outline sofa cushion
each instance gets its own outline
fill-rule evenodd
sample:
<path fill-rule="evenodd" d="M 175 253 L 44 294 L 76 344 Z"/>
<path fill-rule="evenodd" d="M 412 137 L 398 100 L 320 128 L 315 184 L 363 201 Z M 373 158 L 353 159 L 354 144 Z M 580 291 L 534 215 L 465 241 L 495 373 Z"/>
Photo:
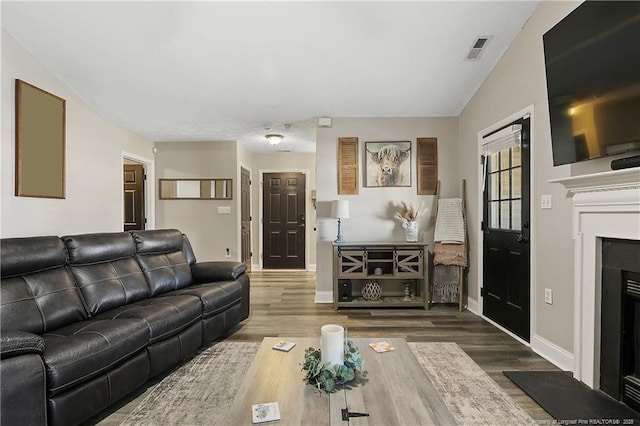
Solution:
<path fill-rule="evenodd" d="M 69 255 L 69 267 L 83 296 L 90 315 L 94 316 L 102 312 L 149 297 L 150 291 L 143 273 L 135 257 L 135 244 L 130 232 L 107 233 L 66 236 L 62 238 L 67 248 Z"/>
<path fill-rule="evenodd" d="M 242 296 L 242 289 L 240 284 L 236 281 L 221 281 L 219 282 L 195 285 L 187 288 L 168 293 L 166 295 L 191 295 L 199 298 L 202 304 L 203 318 L 207 318 L 225 310 L 232 306 L 241 302 Z"/>
<path fill-rule="evenodd" d="M 0 324 L 3 330 L 24 331 L 39 334 L 88 318 L 78 290 L 70 273 L 65 267 L 67 255 L 63 242 L 57 237 L 4 238 L 0 246 L 1 268 L 2 277 L 0 287 Z"/>
<path fill-rule="evenodd" d="M 138 318 L 145 321 L 150 333 L 150 343 L 154 343 L 165 338 L 178 333 L 192 324 L 200 320 L 202 316 L 202 309 L 201 304 L 198 298 L 190 295 L 153 298 L 143 300 L 107 311 L 95 317 L 95 319 Z"/>
<path fill-rule="evenodd" d="M 183 288 L 192 284 L 191 268 L 182 250 L 184 242 L 182 233 L 177 230 L 150 230 L 146 231 L 131 231 L 136 243 L 136 257 L 145 276 L 151 292 L 152 297 L 166 292 Z"/>
<path fill-rule="evenodd" d="M 149 339 L 149 330 L 146 323 L 140 319 L 132 318 L 109 320 L 94 320 L 82 321 L 42 335 L 45 341 L 45 351 L 43 355 L 47 373 L 47 386 L 51 396 L 58 394 L 68 388 L 75 386 L 112 368 L 147 346 Z"/>

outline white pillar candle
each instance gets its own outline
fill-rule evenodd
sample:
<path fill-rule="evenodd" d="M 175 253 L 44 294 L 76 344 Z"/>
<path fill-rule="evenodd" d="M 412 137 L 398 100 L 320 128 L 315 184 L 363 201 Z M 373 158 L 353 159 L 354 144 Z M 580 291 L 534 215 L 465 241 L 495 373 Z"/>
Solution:
<path fill-rule="evenodd" d="M 344 365 L 344 329 L 342 326 L 333 324 L 328 324 L 321 327 L 321 360 L 323 363 L 328 362 L 332 364 Z"/>

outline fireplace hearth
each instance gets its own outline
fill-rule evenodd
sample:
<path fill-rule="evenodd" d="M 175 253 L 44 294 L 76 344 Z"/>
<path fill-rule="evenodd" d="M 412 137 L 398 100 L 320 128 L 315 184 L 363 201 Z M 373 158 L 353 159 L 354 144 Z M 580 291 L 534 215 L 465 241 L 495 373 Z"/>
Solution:
<path fill-rule="evenodd" d="M 600 372 L 600 389 L 614 398 L 621 401 L 640 412 L 640 241 L 602 238 L 602 292 L 601 315 Z"/>

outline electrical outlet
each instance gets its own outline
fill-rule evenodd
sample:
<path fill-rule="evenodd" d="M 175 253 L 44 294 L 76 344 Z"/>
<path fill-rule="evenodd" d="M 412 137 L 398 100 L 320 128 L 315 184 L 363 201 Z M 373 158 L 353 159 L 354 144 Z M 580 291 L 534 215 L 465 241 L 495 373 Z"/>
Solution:
<path fill-rule="evenodd" d="M 550 304 L 550 305 L 553 304 L 553 293 L 552 289 L 548 288 L 545 288 L 544 299 L 545 303 Z"/>
<path fill-rule="evenodd" d="M 230 249 L 228 248 L 226 248 L 225 256 L 226 258 L 230 258 L 231 256 Z"/>
<path fill-rule="evenodd" d="M 551 194 L 542 194 L 541 197 L 541 209 L 551 209 L 552 207 L 552 198 Z"/>
<path fill-rule="evenodd" d="M 231 207 L 229 206 L 218 206 L 217 210 L 218 214 L 230 214 L 231 212 Z"/>

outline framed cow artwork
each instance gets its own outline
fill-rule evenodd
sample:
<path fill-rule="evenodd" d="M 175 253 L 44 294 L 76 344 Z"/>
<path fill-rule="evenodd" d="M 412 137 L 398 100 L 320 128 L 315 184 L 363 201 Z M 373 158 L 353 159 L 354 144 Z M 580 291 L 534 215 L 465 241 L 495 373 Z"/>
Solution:
<path fill-rule="evenodd" d="M 411 141 L 398 141 L 396 142 L 365 142 L 365 160 L 364 179 L 366 187 L 411 187 Z"/>

